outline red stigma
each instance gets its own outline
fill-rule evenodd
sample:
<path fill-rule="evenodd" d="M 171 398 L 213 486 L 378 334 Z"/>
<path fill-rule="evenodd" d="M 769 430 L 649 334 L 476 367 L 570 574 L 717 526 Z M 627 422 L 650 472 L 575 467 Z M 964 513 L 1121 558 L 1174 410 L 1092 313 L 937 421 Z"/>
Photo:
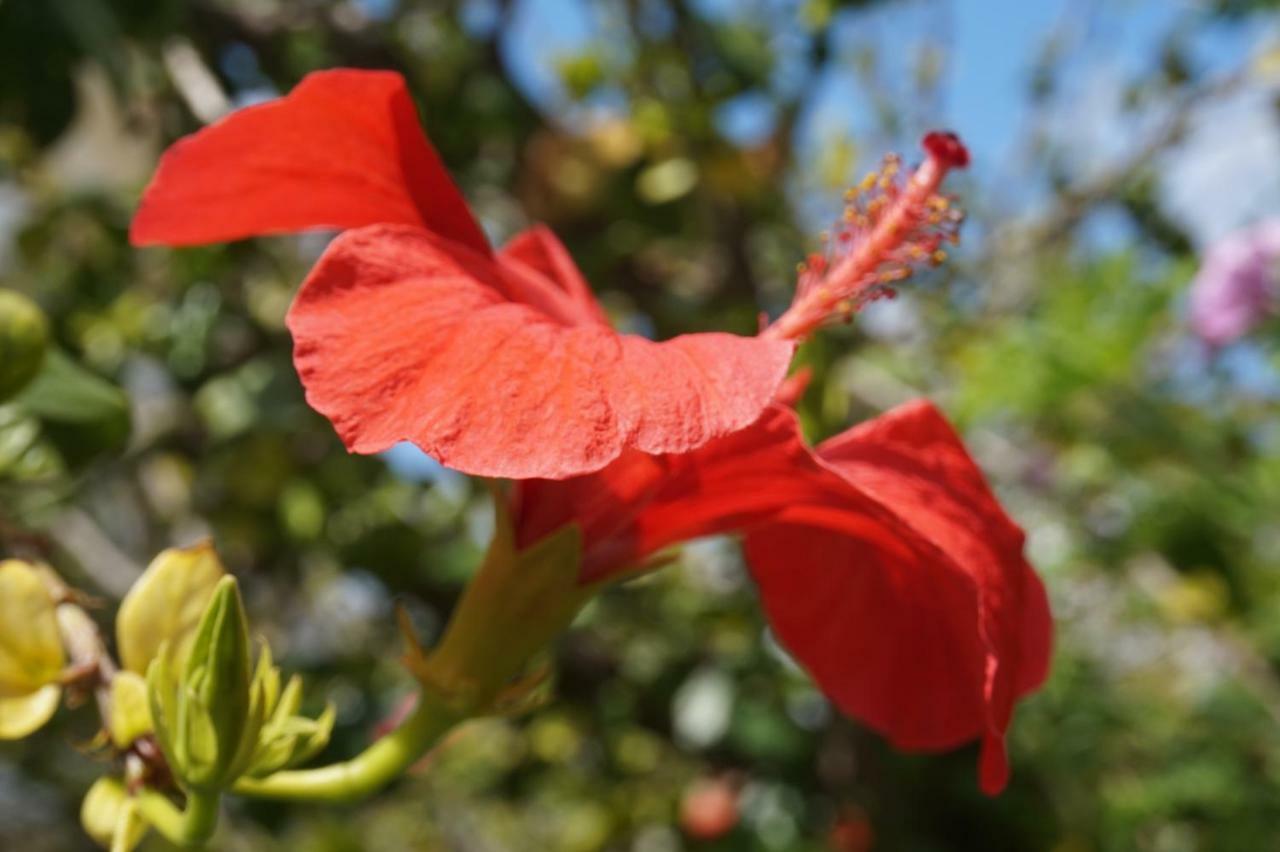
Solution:
<path fill-rule="evenodd" d="M 946 167 L 960 169 L 966 168 L 970 162 L 970 155 L 965 145 L 955 133 L 948 131 L 931 131 L 924 136 L 921 143 L 926 152 Z"/>

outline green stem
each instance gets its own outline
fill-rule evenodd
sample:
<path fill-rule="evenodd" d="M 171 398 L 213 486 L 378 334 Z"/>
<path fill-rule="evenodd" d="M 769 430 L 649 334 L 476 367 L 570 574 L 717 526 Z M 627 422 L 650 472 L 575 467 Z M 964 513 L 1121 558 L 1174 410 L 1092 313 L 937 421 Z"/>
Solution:
<path fill-rule="evenodd" d="M 216 793 L 189 793 L 185 810 L 179 810 L 167 796 L 148 788 L 143 788 L 137 795 L 136 800 L 139 811 L 146 821 L 167 839 L 182 847 L 202 847 L 212 836 L 217 825 L 220 796 Z"/>
<path fill-rule="evenodd" d="M 426 754 L 448 730 L 466 717 L 447 707 L 424 689 L 420 694 L 418 707 L 400 727 L 375 742 L 359 755 L 347 761 L 313 769 L 278 772 L 264 779 L 241 779 L 234 787 L 234 793 L 254 797 L 328 803 L 343 803 L 367 797 L 387 786 Z"/>

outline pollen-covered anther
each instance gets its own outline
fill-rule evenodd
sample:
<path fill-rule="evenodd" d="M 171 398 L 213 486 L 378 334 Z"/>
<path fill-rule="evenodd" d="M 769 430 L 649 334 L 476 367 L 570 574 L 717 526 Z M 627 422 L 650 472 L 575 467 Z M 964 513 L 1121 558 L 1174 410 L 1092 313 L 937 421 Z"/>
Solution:
<path fill-rule="evenodd" d="M 910 277 L 916 268 L 938 265 L 947 258 L 940 246 L 958 242 L 958 229 L 965 216 L 954 200 L 937 192 L 948 171 L 968 165 L 968 152 L 954 133 L 929 133 L 922 142 L 927 159 L 909 175 L 903 174 L 901 158 L 888 154 L 877 169 L 866 174 L 860 182 L 845 193 L 842 215 L 832 230 L 819 235 L 824 250 L 810 255 L 797 269 L 796 295 L 791 308 L 765 331 L 766 335 L 799 341 L 824 323 L 847 320 L 868 302 L 892 295 L 887 286 Z"/>

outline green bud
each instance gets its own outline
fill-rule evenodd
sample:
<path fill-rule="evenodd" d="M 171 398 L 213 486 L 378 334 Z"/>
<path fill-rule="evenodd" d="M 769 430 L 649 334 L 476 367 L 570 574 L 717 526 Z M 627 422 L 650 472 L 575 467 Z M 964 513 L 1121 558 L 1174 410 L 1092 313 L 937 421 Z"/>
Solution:
<path fill-rule="evenodd" d="M 242 776 L 264 777 L 312 758 L 329 743 L 335 719 L 334 709 L 330 706 L 316 720 L 300 716 L 302 681 L 296 676 L 284 687 L 268 647 L 263 646 L 256 667 L 251 670 L 249 634 L 237 585 L 231 576 L 219 580 L 200 622 L 181 673 L 176 671 L 175 655 L 162 645 L 148 669 L 147 684 L 151 719 L 157 739 L 178 781 L 189 790 L 211 793 L 228 789 Z"/>
<path fill-rule="evenodd" d="M 14 291 L 0 290 L 0 401 L 6 400 L 26 387 L 41 369 L 49 339 L 49 329 L 44 314 L 31 300 Z"/>
<path fill-rule="evenodd" d="M 253 675 L 247 620 L 235 579 L 226 576 L 219 582 L 201 620 L 189 657 L 180 675 L 173 670 L 167 653 L 160 653 L 147 671 L 152 720 L 161 746 L 177 778 L 189 789 L 211 793 L 225 789 L 245 772 L 255 750 L 265 715 L 263 688 Z"/>

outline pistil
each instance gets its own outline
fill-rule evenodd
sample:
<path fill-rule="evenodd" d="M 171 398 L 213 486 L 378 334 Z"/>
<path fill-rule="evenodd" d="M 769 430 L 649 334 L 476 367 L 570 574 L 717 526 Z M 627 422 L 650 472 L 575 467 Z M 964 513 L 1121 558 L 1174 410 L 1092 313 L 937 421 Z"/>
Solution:
<path fill-rule="evenodd" d="M 886 156 L 879 170 L 873 171 L 847 193 L 843 216 L 834 231 L 823 235 L 824 252 L 811 254 L 799 267 L 796 295 L 790 308 L 762 333 L 766 336 L 801 341 L 823 324 L 846 320 L 869 302 L 895 295 L 894 285 L 910 276 L 920 266 L 936 266 L 946 259 L 945 245 L 956 243 L 964 212 L 938 190 L 950 170 L 967 167 L 970 159 L 964 144 L 953 133 L 931 132 L 921 141 L 927 158 L 905 181 L 901 177 L 901 160 L 895 155 Z"/>

